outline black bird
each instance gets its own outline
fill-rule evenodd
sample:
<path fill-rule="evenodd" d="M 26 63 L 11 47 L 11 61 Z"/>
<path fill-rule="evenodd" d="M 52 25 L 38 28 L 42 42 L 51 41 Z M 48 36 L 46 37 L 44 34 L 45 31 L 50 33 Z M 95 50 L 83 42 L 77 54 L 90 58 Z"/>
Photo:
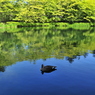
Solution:
<path fill-rule="evenodd" d="M 42 64 L 40 69 L 42 72 L 43 75 L 45 71 L 45 73 L 49 73 L 56 70 L 56 66 L 51 66 L 49 65 L 45 66 Z"/>

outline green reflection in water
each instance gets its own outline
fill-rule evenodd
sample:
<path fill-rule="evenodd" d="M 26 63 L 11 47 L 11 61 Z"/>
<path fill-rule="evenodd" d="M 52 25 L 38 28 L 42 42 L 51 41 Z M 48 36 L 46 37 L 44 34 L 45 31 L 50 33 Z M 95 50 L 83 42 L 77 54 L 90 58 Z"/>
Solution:
<path fill-rule="evenodd" d="M 85 56 L 88 51 L 88 50 L 93 51 L 90 53 L 94 53 L 95 47 L 95 30 L 94 28 L 87 30 L 83 30 L 67 29 L 67 30 L 52 28 L 54 29 L 46 29 L 40 28 L 42 29 L 30 28 L 18 28 L 18 31 L 14 33 L 13 31 L 13 33 L 6 31 L 4 33 L 0 33 L 0 66 L 7 66 L 13 64 L 18 61 L 22 61 L 26 60 L 33 61 L 40 59 L 42 59 L 44 60 L 48 58 L 54 58 L 52 57 L 59 59 L 64 59 L 65 56 L 67 56 L 67 60 L 70 60 L 70 58 L 76 58 L 76 56 L 80 56 L 83 55 Z"/>

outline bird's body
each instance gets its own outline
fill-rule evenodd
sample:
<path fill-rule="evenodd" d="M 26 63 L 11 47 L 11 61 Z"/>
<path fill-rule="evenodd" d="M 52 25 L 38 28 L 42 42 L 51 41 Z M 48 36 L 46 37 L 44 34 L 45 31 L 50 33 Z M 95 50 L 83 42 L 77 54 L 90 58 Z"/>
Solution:
<path fill-rule="evenodd" d="M 47 72 L 48 73 L 53 71 L 56 70 L 56 68 L 55 70 L 56 66 L 49 66 L 51 65 L 44 66 L 43 63 L 40 70 L 43 72 Z"/>

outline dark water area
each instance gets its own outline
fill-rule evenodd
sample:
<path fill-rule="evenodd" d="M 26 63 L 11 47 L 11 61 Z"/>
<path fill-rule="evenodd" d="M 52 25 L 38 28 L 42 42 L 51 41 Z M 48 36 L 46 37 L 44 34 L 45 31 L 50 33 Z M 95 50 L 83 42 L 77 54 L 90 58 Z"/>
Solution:
<path fill-rule="evenodd" d="M 27 28 L 18 28 L 18 32 L 12 33 L 14 32 L 5 31 L 7 32 L 0 33 L 0 95 L 95 95 L 95 29 L 84 30 L 66 29 L 43 29 Z M 50 72 L 43 72 L 43 75 L 40 69 L 42 64 L 46 65 L 57 66 L 55 71 Z"/>

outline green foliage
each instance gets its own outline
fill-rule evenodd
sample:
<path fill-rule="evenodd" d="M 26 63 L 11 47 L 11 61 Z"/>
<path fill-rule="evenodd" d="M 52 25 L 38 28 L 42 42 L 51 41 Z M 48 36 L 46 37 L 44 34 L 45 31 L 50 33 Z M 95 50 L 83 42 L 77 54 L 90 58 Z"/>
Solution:
<path fill-rule="evenodd" d="M 46 28 L 50 29 L 54 29 L 56 26 L 56 29 L 69 29 L 69 28 L 81 30 L 86 30 L 91 28 L 89 27 L 91 27 L 89 23 L 78 23 L 70 24 L 61 22 L 57 23 L 32 23 L 18 22 L 7 22 L 6 24 L 2 23 L 0 23 L 0 32 L 6 32 L 4 31 L 11 32 L 18 32 L 20 28 L 16 28 L 19 27 L 34 27 L 35 28 L 36 26 L 36 29 L 48 29 Z"/>
<path fill-rule="evenodd" d="M 1 5 L 0 10 L 0 21 L 7 22 L 5 21 L 13 20 L 14 17 L 15 19 L 15 8 L 13 4 L 10 0 L 0 0 L 0 7 Z"/>
<path fill-rule="evenodd" d="M 12 20 L 28 22 L 43 22 L 41 23 L 48 22 L 67 22 L 71 23 L 78 22 L 89 22 L 91 23 L 95 21 L 95 4 L 94 0 L 14 0 L 16 1 L 12 0 L 0 0 L 0 6 L 3 6 L 0 9 L 0 21 L 4 21 L 6 22 Z"/>
<path fill-rule="evenodd" d="M 40 59 L 46 59 L 51 58 L 64 59 L 64 57 L 71 57 L 76 56 L 83 55 L 89 50 L 91 51 L 95 50 L 95 29 L 82 30 L 68 29 L 55 29 L 57 28 L 51 29 L 36 29 L 36 27 L 34 28 L 29 28 L 25 27 L 27 28 L 20 28 L 19 27 L 18 32 L 6 32 L 0 33 L 0 66 L 5 66 L 13 64 L 18 61 L 21 61 L 28 60 L 32 61 Z M 18 29 L 14 29 L 13 31 L 17 30 Z"/>
<path fill-rule="evenodd" d="M 6 32 L 4 31 L 13 32 L 17 32 L 18 31 L 17 26 L 18 23 L 16 22 L 10 22 L 12 23 L 8 22 L 6 24 L 2 23 L 0 23 L 0 32 Z"/>

